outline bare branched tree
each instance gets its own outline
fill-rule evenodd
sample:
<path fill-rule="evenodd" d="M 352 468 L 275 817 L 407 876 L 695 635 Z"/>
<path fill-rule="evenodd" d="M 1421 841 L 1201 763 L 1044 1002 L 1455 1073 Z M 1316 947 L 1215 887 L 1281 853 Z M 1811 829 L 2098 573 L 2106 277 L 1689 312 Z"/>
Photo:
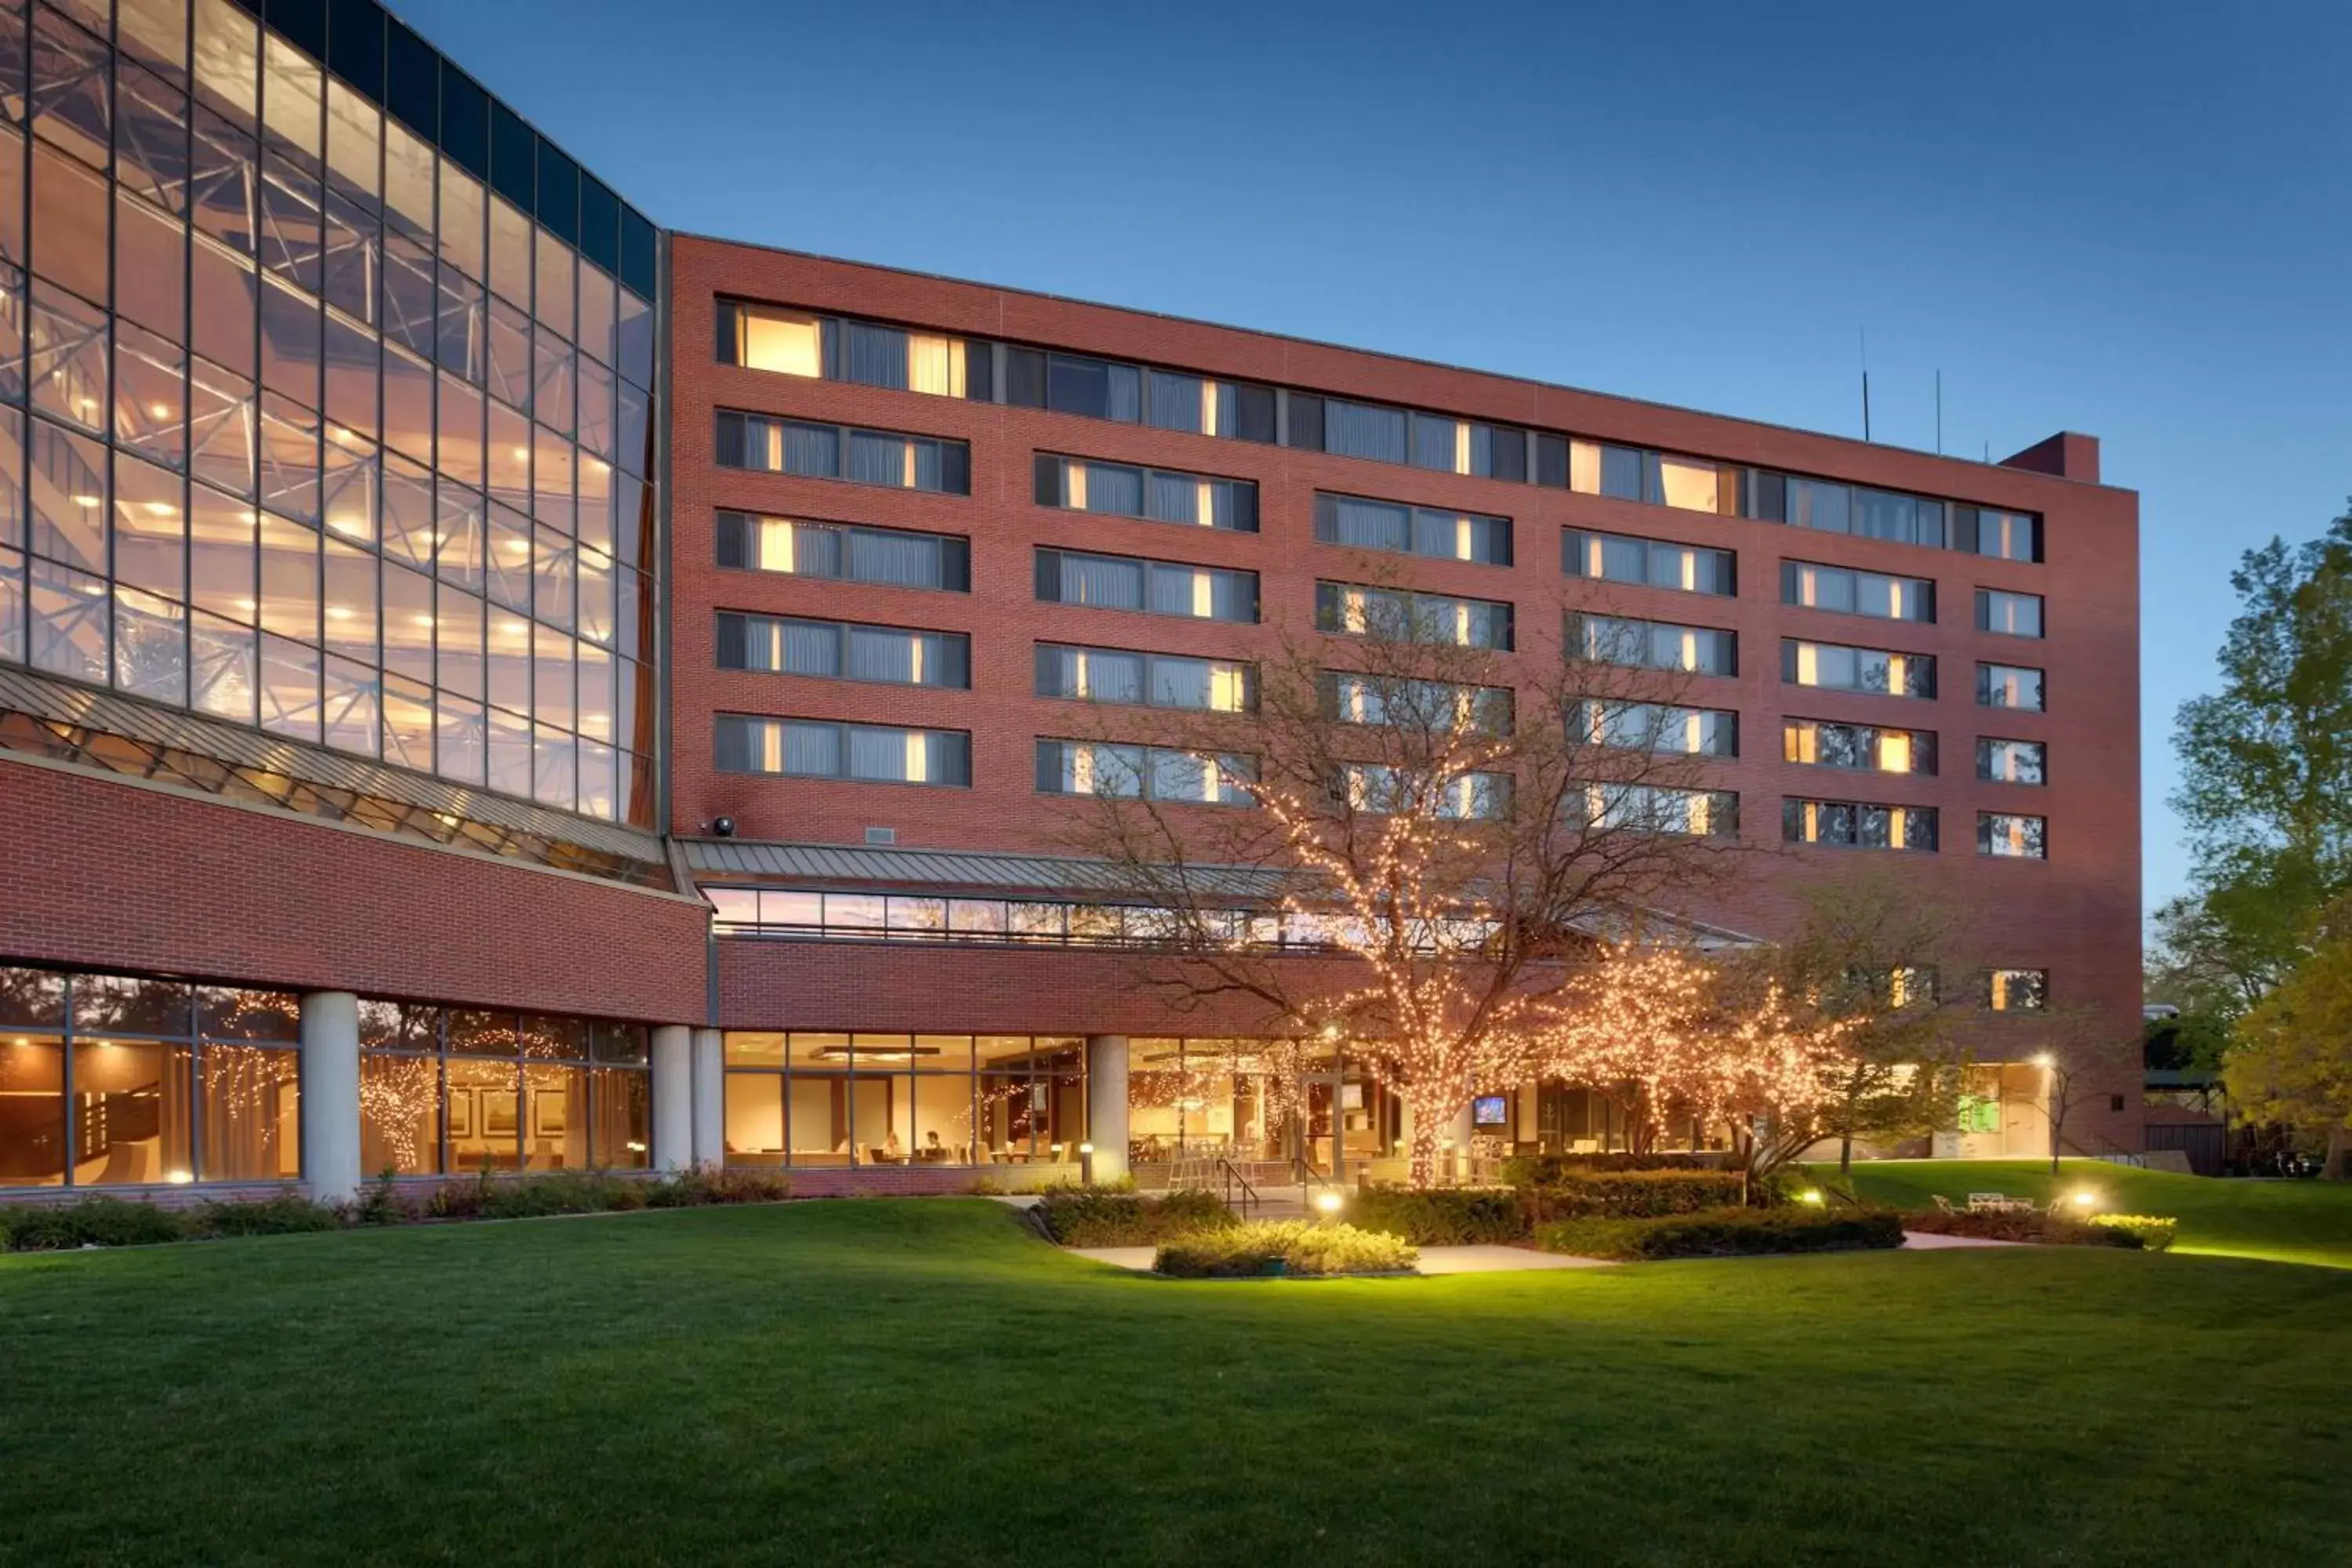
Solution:
<path fill-rule="evenodd" d="M 1706 764 L 1723 718 L 1687 705 L 1688 674 L 1706 652 L 1693 633 L 1586 610 L 1517 652 L 1504 607 L 1409 593 L 1367 571 L 1368 586 L 1323 589 L 1313 630 L 1276 627 L 1249 679 L 1208 683 L 1230 712 L 1101 707 L 1087 737 L 1062 743 L 1045 762 L 1082 801 L 1057 843 L 1107 864 L 1142 944 L 1138 975 L 1180 1012 L 1241 1002 L 1263 1034 L 1329 1041 L 1374 1060 L 1409 1109 L 1412 1180 L 1431 1180 L 1441 1131 L 1476 1089 L 1529 1077 L 1567 967 L 1599 937 L 1636 935 L 1653 912 L 1710 889 L 1731 871 L 1738 844 L 1731 796 L 1708 788 Z"/>

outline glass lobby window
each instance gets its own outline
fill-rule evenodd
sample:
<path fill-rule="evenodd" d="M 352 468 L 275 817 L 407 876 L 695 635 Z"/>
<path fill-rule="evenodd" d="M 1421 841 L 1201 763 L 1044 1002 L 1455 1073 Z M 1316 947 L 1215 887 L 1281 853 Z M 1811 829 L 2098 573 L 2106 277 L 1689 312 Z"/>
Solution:
<path fill-rule="evenodd" d="M 1596 782 L 1567 790 L 1562 805 L 1571 825 L 1590 832 L 1623 831 L 1683 835 L 1704 837 L 1730 837 L 1738 835 L 1738 797 L 1736 792 L 1636 784 Z"/>
<path fill-rule="evenodd" d="M 0 969 L 0 1184 L 102 1186 L 294 1179 L 299 1173 L 298 1004 L 289 993 L 214 988 L 111 974 Z"/>
<path fill-rule="evenodd" d="M 2043 635 L 2042 601 L 2041 595 L 1981 588 L 1976 591 L 1976 629 L 2036 639 Z"/>
<path fill-rule="evenodd" d="M 1937 814 L 1935 808 L 1788 798 L 1783 804 L 1783 841 L 1860 848 L 1932 851 L 1937 847 Z"/>
<path fill-rule="evenodd" d="M 1340 722 L 1361 725 L 1400 727 L 1439 731 L 1467 731 L 1494 734 L 1508 733 L 1512 721 L 1512 693 L 1507 689 L 1486 688 L 1430 680 L 1401 679 L 1345 671 L 1325 671 L 1320 679 L 1328 712 Z"/>
<path fill-rule="evenodd" d="M 1039 505 L 1193 526 L 1254 532 L 1258 530 L 1257 487 L 1252 482 L 1038 453 L 1034 465 L 1035 500 Z"/>
<path fill-rule="evenodd" d="M 896 586 L 970 592 L 970 546 L 963 538 L 897 530 L 812 522 L 721 510 L 717 517 L 718 564 L 730 567 Z"/>
<path fill-rule="evenodd" d="M 964 688 L 970 687 L 970 638 L 961 634 L 718 612 L 716 619 L 717 662 L 719 668 L 752 670 L 904 685 Z"/>
<path fill-rule="evenodd" d="M 2041 816 L 2004 813 L 1979 813 L 1977 829 L 1979 853 L 1996 858 L 2046 858 L 2046 819 Z"/>
<path fill-rule="evenodd" d="M 1571 717 L 1572 735 L 1590 743 L 1612 748 L 1666 753 L 1730 757 L 1738 755 L 1738 716 L 1735 712 L 1646 702 L 1624 702 L 1589 699 L 1581 700 L 1579 713 Z"/>
<path fill-rule="evenodd" d="M 1738 470 L 1702 459 L 1579 439 L 1569 443 L 1566 487 L 1573 491 L 1710 513 L 1729 514 L 1737 510 Z"/>
<path fill-rule="evenodd" d="M 1785 560 L 1782 564 L 1783 604 L 1899 620 L 1932 623 L 1935 619 L 1935 589 L 1932 581 Z"/>
<path fill-rule="evenodd" d="M 1510 651 L 1513 647 L 1513 606 L 1508 604 L 1329 582 L 1317 583 L 1317 627 L 1321 631 L 1398 641 L 1444 644 Z"/>
<path fill-rule="evenodd" d="M 1937 738 L 1932 731 L 1790 719 L 1784 721 L 1784 761 L 1808 765 L 1906 774 L 1933 775 L 1937 771 Z"/>
<path fill-rule="evenodd" d="M 970 733 L 721 714 L 713 722 L 717 765 L 723 772 L 962 787 L 971 785 Z"/>
<path fill-rule="evenodd" d="M 2005 739 L 1979 738 L 1977 742 L 1977 775 L 1979 780 L 2040 785 L 2045 783 L 2045 747 L 2043 742 Z"/>
<path fill-rule="evenodd" d="M 1984 993 L 1986 1005 L 1992 1011 L 2041 1011 L 2046 1008 L 2048 996 L 2048 973 L 2042 969 L 1996 969 L 1986 971 Z"/>
<path fill-rule="evenodd" d="M 1232 755 L 1201 755 L 1168 748 L 1041 739 L 1036 744 L 1036 786 L 1041 794 L 1086 795 L 1226 805 L 1252 805 L 1255 801 L 1245 784 L 1256 776 L 1252 760 Z"/>
<path fill-rule="evenodd" d="M 35 274 L 12 289 L 32 351 L 26 395 L 36 422 L 0 444 L 0 489 L 36 502 L 27 538 L 37 562 L 0 561 L 0 580 L 26 584 L 0 597 L 0 655 L 339 750 L 483 784 L 479 748 L 429 742 L 482 725 L 462 649 L 448 664 L 457 685 L 436 684 L 429 626 L 419 669 L 412 637 L 380 635 L 380 605 L 430 617 L 402 578 L 372 584 L 380 550 L 471 595 L 481 590 L 484 489 L 575 541 L 532 555 L 533 595 L 509 605 L 572 645 L 525 635 L 553 668 L 587 667 L 587 645 L 613 636 L 612 595 L 641 596 L 607 553 L 625 509 L 631 554 L 646 542 L 643 483 L 651 413 L 650 266 L 631 295 L 614 277 L 625 215 L 577 251 L 482 185 L 461 152 L 416 134 L 226 0 L 189 7 L 144 0 L 17 17 L 39 41 L 29 138 L 0 129 L 0 189 L 20 192 L 0 246 Z M 541 804 L 644 821 L 650 761 L 627 751 L 609 763 L 615 787 L 580 793 L 563 770 L 499 776 Z M 587 708 L 555 683 L 525 684 L 510 717 L 565 752 Z M 614 327 L 577 353 L 565 339 L 621 310 L 630 294 L 639 327 L 601 405 L 584 408 L 584 353 L 613 363 Z M 520 479 L 484 462 L 486 400 L 499 447 L 530 448 Z M 657 672 L 630 650 L 619 673 L 634 710 Z M 127 540 L 121 567 L 75 546 L 89 531 Z M 534 377 L 544 406 L 516 442 L 507 423 L 533 410 Z M 109 94 L 108 17 L 121 48 Z M 80 495 L 100 517 L 76 528 Z"/>
<path fill-rule="evenodd" d="M 1569 530 L 1563 531 L 1563 568 L 1570 575 L 1727 596 L 1737 594 L 1734 552 L 1630 536 Z"/>
<path fill-rule="evenodd" d="M 2044 671 L 2036 668 L 1984 663 L 1977 666 L 1977 700 L 1979 706 L 2030 711 L 2044 710 Z"/>
<path fill-rule="evenodd" d="M 575 1017 L 468 1011 L 364 999 L 360 1004 L 362 1140 L 366 1169 L 410 1176 L 486 1170 L 644 1169 L 650 1164 L 650 1089 L 646 1030 L 643 1026 Z"/>
<path fill-rule="evenodd" d="M 970 450 L 964 442 L 783 419 L 722 410 L 718 414 L 716 460 L 719 466 L 815 478 L 843 479 L 853 483 L 961 495 L 970 494 Z"/>
<path fill-rule="evenodd" d="M 1737 674 L 1737 634 L 1730 631 L 1614 616 L 1570 613 L 1568 624 L 1569 657 L 1617 666 L 1727 676 Z"/>
<path fill-rule="evenodd" d="M 1795 639 L 1782 639 L 1782 679 L 1792 685 L 1931 700 L 1936 694 L 1935 658 L 1931 657 Z"/>
<path fill-rule="evenodd" d="M 1318 542 L 1359 548 L 1508 566 L 1512 563 L 1511 521 L 1507 518 L 1463 513 L 1318 492 L 1316 498 L 1315 536 Z"/>
<path fill-rule="evenodd" d="M 1346 799 L 1352 809 L 1379 816 L 1426 813 L 1441 819 L 1471 821 L 1497 819 L 1507 812 L 1510 797 L 1511 776 L 1503 773 L 1472 771 L 1438 778 L 1381 764 L 1347 763 L 1341 769 Z"/>
<path fill-rule="evenodd" d="M 1237 661 L 1040 643 L 1035 647 L 1035 691 L 1038 696 L 1115 704 L 1240 713 L 1255 707 L 1255 667 Z"/>
<path fill-rule="evenodd" d="M 1039 602 L 1087 605 L 1161 615 L 1242 623 L 1258 620 L 1258 580 L 1255 573 L 1127 557 L 1092 554 L 1039 547 L 1035 552 L 1034 592 Z"/>
<path fill-rule="evenodd" d="M 730 1167 L 1020 1164 L 1074 1160 L 1086 1134 L 1083 1041 L 1068 1037 L 730 1031 L 725 1038 L 724 1159 Z"/>

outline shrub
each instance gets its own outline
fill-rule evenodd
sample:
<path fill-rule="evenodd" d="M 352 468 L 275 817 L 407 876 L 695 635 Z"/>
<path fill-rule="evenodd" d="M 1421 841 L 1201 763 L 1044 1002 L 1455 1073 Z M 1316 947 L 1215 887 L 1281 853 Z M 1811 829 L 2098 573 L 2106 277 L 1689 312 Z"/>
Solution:
<path fill-rule="evenodd" d="M 2175 1240 L 2176 1221 L 2170 1217 L 2113 1214 L 2091 1215 L 2089 1226 L 2135 1237 L 2140 1247 L 2147 1251 L 2159 1252 L 2168 1249 Z"/>
<path fill-rule="evenodd" d="M 1740 1173 L 1686 1167 L 1602 1172 L 1563 1172 L 1556 1182 L 1524 1188 L 1523 1198 L 1534 1223 L 1591 1215 L 1637 1217 L 1685 1214 L 1742 1205 L 1746 1190 Z"/>
<path fill-rule="evenodd" d="M 1150 1245 L 1191 1233 L 1232 1227 L 1238 1223 L 1216 1194 L 1200 1190 L 1180 1190 L 1150 1196 L 1119 1189 L 1065 1184 L 1041 1192 L 1035 1210 L 1049 1233 L 1060 1245 L 1083 1247 Z"/>
<path fill-rule="evenodd" d="M 359 1196 L 342 1206 L 342 1216 L 349 1224 L 360 1226 L 384 1226 L 412 1222 L 420 1216 L 418 1207 L 403 1196 L 396 1184 L 394 1171 L 388 1168 L 364 1188 Z"/>
<path fill-rule="evenodd" d="M 1178 1278 L 1223 1278 L 1257 1276 L 1276 1272 L 1314 1276 L 1406 1271 L 1417 1262 L 1417 1248 L 1401 1238 L 1345 1225 L 1324 1226 L 1306 1221 L 1260 1221 L 1179 1237 L 1160 1244 L 1154 1259 L 1155 1271 Z"/>
<path fill-rule="evenodd" d="M 224 1200 L 204 1202 L 187 1213 L 187 1234 L 199 1238 L 290 1234 L 340 1229 L 344 1222 L 335 1209 L 296 1194 L 284 1194 L 260 1200 Z"/>
<path fill-rule="evenodd" d="M 1713 1153 L 1651 1152 L 1621 1152 L 1516 1156 L 1505 1162 L 1502 1179 L 1512 1187 L 1549 1185 L 1580 1175 L 1660 1170 L 1682 1171 L 1718 1169 L 1727 1156 Z"/>
<path fill-rule="evenodd" d="M 639 1184 L 642 1188 L 647 1207 L 667 1208 L 785 1201 L 792 1192 L 790 1180 L 782 1171 L 696 1166 Z"/>
<path fill-rule="evenodd" d="M 1938 1211 L 1907 1214 L 1902 1218 L 1906 1229 L 1932 1234 L 1951 1235 L 2027 1244 L 2109 1246 L 2134 1249 L 2148 1244 L 2141 1232 L 2130 1226 L 2111 1226 L 2100 1223 L 2106 1215 L 2085 1220 L 2062 1215 L 2026 1212 L 2000 1213 Z M 2164 1240 L 2158 1247 L 2170 1245 L 2171 1221 L 2148 1221 L 2164 1228 Z M 2141 1216 L 2114 1216 L 2119 1219 L 2137 1219 Z"/>
<path fill-rule="evenodd" d="M 1349 1207 L 1350 1222 L 1359 1229 L 1391 1235 L 1420 1246 L 1515 1242 L 1528 1234 L 1529 1219 L 1518 1194 L 1509 1190 L 1471 1188 L 1417 1190 L 1391 1185 L 1378 1185 L 1363 1188 Z"/>
<path fill-rule="evenodd" d="M 184 1215 L 149 1204 L 100 1196 L 61 1205 L 23 1205 L 0 1212 L 0 1231 L 5 1231 L 6 1248 L 17 1251 L 72 1249 L 89 1246 L 106 1247 L 145 1245 L 182 1240 L 189 1232 Z"/>
<path fill-rule="evenodd" d="M 1547 1250 L 1588 1257 L 1628 1260 L 1889 1247 L 1901 1246 L 1904 1220 L 1891 1211 L 1825 1211 L 1794 1208 L 1768 1210 L 1731 1207 L 1651 1217 L 1582 1216 L 1539 1226 L 1536 1240 Z"/>
<path fill-rule="evenodd" d="M 473 1181 L 447 1183 L 436 1191 L 425 1207 L 429 1217 L 449 1219 L 509 1219 L 644 1208 L 648 1203 L 647 1182 L 592 1173 L 560 1173 L 527 1177 L 500 1177 L 483 1171 Z"/>

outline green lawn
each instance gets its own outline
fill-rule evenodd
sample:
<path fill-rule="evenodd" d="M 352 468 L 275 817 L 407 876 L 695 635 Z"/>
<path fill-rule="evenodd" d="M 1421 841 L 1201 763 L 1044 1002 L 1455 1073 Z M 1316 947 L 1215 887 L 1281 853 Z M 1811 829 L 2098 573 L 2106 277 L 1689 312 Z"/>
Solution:
<path fill-rule="evenodd" d="M 0 1563 L 1637 1563 L 1663 1564 L 2307 1563 L 2352 1561 L 2352 1417 L 2343 1357 L 2352 1272 L 2083 1248 L 1853 1255 L 1426 1279 L 1176 1284 L 1126 1275 L 1048 1248 L 986 1200 L 841 1202 L 299 1237 L 0 1260 Z"/>
<path fill-rule="evenodd" d="M 2352 1268 L 2352 1184 L 2317 1181 L 2211 1179 L 2137 1169 L 2088 1160 L 2067 1160 L 2054 1180 L 2046 1161 L 1958 1162 L 1910 1161 L 1858 1162 L 1853 1168 L 1858 1192 L 1866 1198 L 1908 1209 L 1931 1207 L 1933 1193 L 1960 1202 L 1971 1191 L 1998 1191 L 2045 1202 L 2088 1188 L 2102 1199 L 2092 1211 L 2167 1215 L 2179 1220 L 2178 1250 Z"/>

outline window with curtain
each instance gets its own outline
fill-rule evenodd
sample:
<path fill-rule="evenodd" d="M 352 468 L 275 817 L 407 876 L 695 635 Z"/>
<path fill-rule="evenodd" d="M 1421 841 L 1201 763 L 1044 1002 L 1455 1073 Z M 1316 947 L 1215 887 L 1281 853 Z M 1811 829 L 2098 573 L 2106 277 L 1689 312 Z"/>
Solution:
<path fill-rule="evenodd" d="M 1724 596 L 1736 595 L 1735 554 L 1731 552 L 1637 537 L 1567 529 L 1563 534 L 1563 568 L 1570 575 Z"/>
<path fill-rule="evenodd" d="M 970 491 L 970 453 L 964 442 L 890 432 L 836 426 L 725 410 L 719 412 L 714 458 L 719 466 L 808 477 L 845 479 L 854 483 L 962 495 Z"/>
<path fill-rule="evenodd" d="M 1496 734 L 1507 733 L 1510 728 L 1512 695 L 1508 689 L 1420 679 L 1397 679 L 1349 671 L 1327 671 L 1321 679 L 1327 712 L 1340 722 L 1373 726 L 1402 727 L 1441 731 L 1465 730 Z"/>
<path fill-rule="evenodd" d="M 1435 558 L 1508 566 L 1512 563 L 1511 521 L 1507 518 L 1450 511 L 1318 491 L 1316 498 L 1316 538 L 1321 542 Z"/>
<path fill-rule="evenodd" d="M 1039 505 L 1192 526 L 1253 532 L 1258 530 L 1257 487 L 1253 482 L 1039 453 L 1035 459 L 1035 498 Z"/>
<path fill-rule="evenodd" d="M 716 765 L 724 772 L 917 784 L 947 787 L 967 787 L 970 784 L 970 735 L 965 732 L 722 714 L 714 722 Z"/>
<path fill-rule="evenodd" d="M 1978 816 L 1978 847 L 1980 854 L 1996 858 L 2046 858 L 2046 819 L 2041 816 L 2009 813 L 1979 813 Z"/>
<path fill-rule="evenodd" d="M 1992 1011 L 2041 1011 L 2046 1007 L 2048 996 L 2048 971 L 2037 969 L 1996 968 L 1986 971 L 1983 993 L 1985 1004 Z"/>
<path fill-rule="evenodd" d="M 1571 612 L 1568 618 L 1568 647 L 1572 657 L 1622 667 L 1728 676 L 1738 674 L 1736 632 L 1633 618 Z"/>
<path fill-rule="evenodd" d="M 1979 706 L 2036 712 L 2044 710 L 2044 672 L 2038 668 L 1981 662 L 1977 668 L 1977 701 Z"/>
<path fill-rule="evenodd" d="M 1687 835 L 1706 837 L 1737 837 L 1739 801 L 1736 792 L 1615 782 L 1596 782 L 1569 788 L 1562 802 L 1570 825 L 1593 832 L 1623 831 Z"/>
<path fill-rule="evenodd" d="M 1937 814 L 1936 808 L 1790 798 L 1783 802 L 1783 840 L 1789 843 L 1817 844 L 1841 847 L 1933 851 L 1937 847 Z"/>
<path fill-rule="evenodd" d="M 1255 573 L 1041 548 L 1035 555 L 1035 592 L 1039 601 L 1083 605 L 1187 617 L 1247 623 L 1257 620 L 1257 578 Z"/>
<path fill-rule="evenodd" d="M 1983 781 L 2018 784 L 2039 786 L 2046 783 L 2045 768 L 2046 750 L 2043 742 L 2020 740 L 1979 738 L 1977 742 L 1977 776 Z"/>
<path fill-rule="evenodd" d="M 1987 509 L 1955 507 L 1955 546 L 1986 557 L 2023 562 L 2042 561 L 2041 519 L 2033 515 Z"/>
<path fill-rule="evenodd" d="M 1930 623 L 1935 621 L 1935 586 L 1931 581 L 1794 561 L 1782 562 L 1783 604 L 1898 620 Z"/>
<path fill-rule="evenodd" d="M 961 634 L 719 612 L 717 618 L 717 660 L 719 668 L 905 684 L 963 689 L 969 686 L 969 638 Z"/>
<path fill-rule="evenodd" d="M 1782 640 L 1782 678 L 1789 683 L 1801 686 L 1930 700 L 1936 695 L 1936 668 L 1934 657 L 1794 639 Z"/>
<path fill-rule="evenodd" d="M 1588 699 L 1580 702 L 1580 739 L 1601 746 L 1668 753 L 1729 757 L 1738 755 L 1737 712 L 1654 703 L 1611 701 Z"/>
<path fill-rule="evenodd" d="M 992 348 L 989 343 L 945 334 L 722 299 L 716 307 L 717 356 L 721 363 L 938 395 L 987 399 L 992 395 Z"/>
<path fill-rule="evenodd" d="M 1350 808 L 1377 816 L 1424 815 L 1448 820 L 1493 820 L 1507 814 L 1511 797 L 1511 777 L 1507 773 L 1471 771 L 1439 778 L 1382 764 L 1348 763 L 1341 768 L 1340 787 Z"/>
<path fill-rule="evenodd" d="M 1794 718 L 1784 721 L 1784 761 L 1807 765 L 1908 774 L 1931 775 L 1937 772 L 1937 741 L 1934 732 L 1885 727 L 1836 723 Z"/>
<path fill-rule="evenodd" d="M 1117 704 L 1237 713 L 1255 705 L 1255 668 L 1238 661 L 1039 643 L 1035 655 L 1036 695 Z"/>
<path fill-rule="evenodd" d="M 719 566 L 898 586 L 963 592 L 970 591 L 969 542 L 959 537 L 758 516 L 722 510 L 717 514 L 717 554 Z"/>
<path fill-rule="evenodd" d="M 1508 652 L 1513 647 L 1514 607 L 1507 604 L 1326 581 L 1317 584 L 1317 625 L 1319 631 L 1379 637 L 1383 639 L 1485 647 Z"/>
<path fill-rule="evenodd" d="M 2042 599 L 2040 595 L 2009 591 L 1979 588 L 1976 592 L 1976 626 L 1978 630 L 2036 639 L 2043 635 Z"/>
<path fill-rule="evenodd" d="M 1040 739 L 1036 746 L 1036 785 L 1041 794 L 1087 795 L 1225 805 L 1249 805 L 1255 803 L 1244 784 L 1255 777 L 1255 763 L 1248 758 L 1232 755 L 1202 755 L 1169 748 L 1091 742 Z"/>

